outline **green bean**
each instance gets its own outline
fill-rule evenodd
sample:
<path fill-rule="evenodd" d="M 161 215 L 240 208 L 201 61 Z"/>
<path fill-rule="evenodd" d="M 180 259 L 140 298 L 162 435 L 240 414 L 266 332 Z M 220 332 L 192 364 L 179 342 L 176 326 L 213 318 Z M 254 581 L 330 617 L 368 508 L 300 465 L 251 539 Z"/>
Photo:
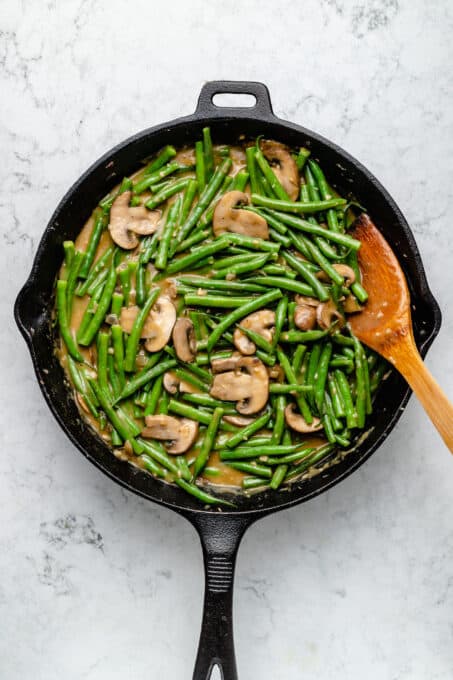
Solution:
<path fill-rule="evenodd" d="M 210 180 L 213 174 L 214 170 L 214 159 L 212 142 L 211 138 L 210 127 L 205 127 L 202 132 L 203 134 L 203 139 L 204 161 L 205 165 L 206 181 Z"/>
<path fill-rule="evenodd" d="M 197 141 L 195 144 L 196 171 L 196 173 L 198 192 L 200 196 L 205 189 L 206 183 L 206 173 L 203 143 L 202 141 Z"/>
<path fill-rule="evenodd" d="M 111 311 L 110 309 L 111 314 L 119 318 L 121 314 L 121 310 L 123 305 L 124 300 L 124 296 L 120 293 L 115 292 L 112 296 L 111 307 Z"/>
<path fill-rule="evenodd" d="M 158 182 L 171 174 L 184 168 L 178 163 L 174 161 L 167 164 L 161 168 L 151 173 L 144 174 L 143 178 L 135 183 L 133 187 L 134 195 L 139 195 Z"/>
<path fill-rule="evenodd" d="M 110 305 L 113 292 L 115 288 L 117 274 L 113 263 L 110 268 L 106 283 L 96 309 L 83 335 L 79 335 L 81 328 L 79 327 L 78 338 L 79 344 L 86 346 L 90 345 L 104 320 L 107 311 Z"/>
<path fill-rule="evenodd" d="M 203 470 L 203 475 L 204 477 L 209 476 L 218 476 L 222 473 L 219 469 L 212 466 L 206 466 Z"/>
<path fill-rule="evenodd" d="M 323 406 L 328 369 L 329 369 L 329 363 L 332 352 L 332 344 L 329 342 L 324 345 L 321 353 L 317 367 L 314 380 L 315 381 L 314 388 L 314 397 L 316 405 L 319 411 L 321 411 Z"/>
<path fill-rule="evenodd" d="M 238 324 L 238 328 L 258 347 L 268 354 L 272 354 L 274 351 L 274 347 L 259 333 L 249 328 L 244 327 Z"/>
<path fill-rule="evenodd" d="M 260 181 L 256 166 L 255 147 L 251 146 L 246 148 L 246 154 L 247 170 L 249 174 L 252 193 L 260 194 L 262 190 Z"/>
<path fill-rule="evenodd" d="M 355 239 L 348 235 L 331 231 L 323 227 L 311 223 L 305 220 L 286 213 L 277 212 L 273 213 L 275 217 L 288 226 L 299 231 L 314 235 L 321 236 L 328 240 L 351 249 L 355 251 L 359 250 L 361 243 L 359 240 Z"/>
<path fill-rule="evenodd" d="M 178 180 L 168 186 L 155 195 L 145 203 L 146 208 L 153 210 L 162 203 L 177 193 L 186 189 L 190 180 L 189 178 L 185 178 Z"/>
<path fill-rule="evenodd" d="M 151 388 L 147 394 L 145 408 L 144 412 L 144 416 L 154 415 L 157 407 L 157 404 L 162 393 L 163 385 L 163 374 L 162 374 L 156 378 Z"/>
<path fill-rule="evenodd" d="M 202 246 L 193 250 L 190 254 L 175 260 L 167 267 L 166 274 L 169 275 L 188 269 L 196 263 L 208 256 L 212 255 L 217 252 L 224 249 L 227 245 L 228 241 L 226 237 L 222 237 L 215 240 L 208 245 Z"/>
<path fill-rule="evenodd" d="M 168 406 L 169 411 L 181 416 L 186 417 L 206 425 L 210 424 L 212 417 L 212 413 L 195 408 L 177 401 L 174 399 L 170 399 Z M 220 424 L 220 429 L 231 432 L 236 432 L 238 429 L 226 423 L 222 422 Z"/>
<path fill-rule="evenodd" d="M 306 296 L 314 296 L 312 288 L 306 284 L 288 278 L 268 276 L 264 277 L 259 276 L 252 278 L 256 283 L 263 286 L 287 290 Z"/>
<path fill-rule="evenodd" d="M 125 418 L 123 413 L 119 408 L 114 409 L 109 397 L 94 379 L 88 378 L 89 382 L 105 414 L 115 429 L 124 441 L 133 440 L 136 435 L 139 434 L 140 430 L 137 426 L 132 427 L 130 421 Z"/>
<path fill-rule="evenodd" d="M 136 273 L 135 294 L 135 301 L 138 306 L 141 307 L 144 305 L 147 295 L 146 284 L 146 267 L 139 263 L 137 267 Z"/>
<path fill-rule="evenodd" d="M 332 373 L 328 373 L 327 378 L 327 382 L 328 386 L 329 394 L 331 398 L 334 411 L 336 418 L 344 418 L 346 414 L 345 409 L 345 405 L 341 394 L 338 387 L 335 377 Z"/>
<path fill-rule="evenodd" d="M 299 245 L 303 243 L 310 256 L 310 259 L 315 261 L 328 276 L 333 281 L 339 285 L 342 285 L 344 280 L 340 273 L 334 269 L 333 265 L 326 259 L 317 246 L 308 239 L 302 236 L 291 233 L 291 239 L 295 247 L 299 249 Z"/>
<path fill-rule="evenodd" d="M 226 269 L 228 272 L 228 268 L 240 263 L 248 262 L 252 259 L 257 257 L 255 254 L 251 253 L 247 251 L 247 252 L 237 255 L 229 256 L 216 260 L 213 265 L 213 269 L 216 270 Z M 268 257 L 267 253 L 266 255 L 259 255 L 258 257 Z"/>
<path fill-rule="evenodd" d="M 269 264 L 262 267 L 262 271 L 268 275 L 273 276 L 281 276 L 292 279 L 298 278 L 296 272 L 289 270 L 282 265 L 278 264 Z"/>
<path fill-rule="evenodd" d="M 301 147 L 295 159 L 299 172 L 303 169 L 306 162 L 309 157 L 311 152 L 307 149 L 303 147 Z"/>
<path fill-rule="evenodd" d="M 279 253 L 280 245 L 257 237 L 253 237 L 237 233 L 229 233 L 222 238 L 227 238 L 229 243 L 235 245 L 248 249 L 259 251 L 269 251 L 275 253 Z"/>
<path fill-rule="evenodd" d="M 235 434 L 230 438 L 226 444 L 227 448 L 233 448 L 239 444 L 243 442 L 248 440 L 254 433 L 264 428 L 269 421 L 271 417 L 271 413 L 270 411 L 263 414 L 257 418 L 251 423 Z"/>
<path fill-rule="evenodd" d="M 326 414 L 324 414 L 321 419 L 323 426 L 325 435 L 329 443 L 333 443 L 334 444 L 336 442 L 335 433 L 333 429 L 332 424 L 330 417 Z"/>
<path fill-rule="evenodd" d="M 349 369 L 353 364 L 353 362 L 347 357 L 339 355 L 335 355 L 337 356 L 333 356 L 330 362 L 330 367 L 333 368 L 342 368 Z"/>
<path fill-rule="evenodd" d="M 108 378 L 111 386 L 114 399 L 117 399 L 122 390 L 122 386 L 120 380 L 119 375 L 116 370 L 114 356 L 108 352 L 107 357 L 107 364 Z M 98 378 L 99 380 L 99 373 Z"/>
<path fill-rule="evenodd" d="M 114 251 L 113 245 L 107 249 L 99 259 L 95 262 L 90 271 L 85 281 L 78 286 L 75 292 L 76 296 L 84 296 L 88 292 L 88 288 L 92 285 L 98 275 L 106 268 L 108 269 L 110 262 L 109 262 Z"/>
<path fill-rule="evenodd" d="M 307 345 L 299 344 L 296 348 L 293 358 L 292 363 L 292 367 L 295 375 L 298 376 L 300 372 L 304 356 L 307 350 Z"/>
<path fill-rule="evenodd" d="M 198 353 L 195 360 L 196 364 L 200 366 L 208 365 L 212 360 L 217 359 L 229 358 L 232 354 L 232 350 L 227 350 L 225 351 L 219 352 L 210 355 Z"/>
<path fill-rule="evenodd" d="M 285 235 L 279 234 L 278 232 L 271 228 L 269 228 L 269 235 L 272 240 L 287 248 L 291 246 L 291 241 L 289 237 Z"/>
<path fill-rule="evenodd" d="M 315 382 L 315 378 L 320 356 L 322 349 L 321 344 L 315 344 L 312 349 L 309 357 L 306 374 L 305 375 L 305 384 L 314 388 Z M 311 405 L 314 406 L 315 402 L 313 397 L 310 395 L 308 396 Z"/>
<path fill-rule="evenodd" d="M 350 439 L 344 436 L 337 433 L 335 435 L 335 439 L 336 443 L 343 447 L 347 447 L 350 446 Z"/>
<path fill-rule="evenodd" d="M 334 374 L 338 388 L 344 403 L 346 420 L 347 427 L 350 429 L 357 427 L 357 416 L 355 412 L 349 384 L 345 375 L 340 369 L 335 369 Z"/>
<path fill-rule="evenodd" d="M 295 394 L 310 392 L 313 390 L 313 387 L 296 383 L 289 384 L 275 383 L 270 383 L 269 390 L 270 394 L 274 394 L 281 395 L 290 394 L 297 393 Z"/>
<path fill-rule="evenodd" d="M 78 276 L 80 276 L 80 270 L 83 265 L 85 255 L 80 250 L 76 250 L 74 255 L 67 280 L 67 287 L 66 292 L 68 320 L 71 318 L 74 294 L 77 280 Z"/>
<path fill-rule="evenodd" d="M 173 359 L 169 359 L 159 363 L 159 364 L 145 370 L 136 375 L 127 383 L 120 396 L 119 400 L 125 399 L 135 393 L 139 389 L 155 378 L 176 366 L 177 365 L 177 361 Z"/>
<path fill-rule="evenodd" d="M 155 462 L 148 454 L 143 454 L 139 457 L 147 471 L 152 473 L 154 476 L 163 478 L 165 477 L 165 473 L 162 467 Z"/>
<path fill-rule="evenodd" d="M 332 334 L 331 338 L 333 342 L 344 347 L 354 347 L 354 342 L 352 338 L 343 335 L 339 332 L 336 332 Z"/>
<path fill-rule="evenodd" d="M 214 307 L 221 308 L 236 308 L 241 307 L 251 298 L 247 297 L 229 297 L 217 295 L 209 295 L 187 294 L 184 297 L 185 305 L 188 306 Z"/>
<path fill-rule="evenodd" d="M 282 350 L 277 349 L 277 355 L 281 366 L 289 383 L 293 384 L 297 383 L 297 379 L 289 360 Z M 303 394 L 301 393 L 296 395 L 296 402 L 307 424 L 310 424 L 314 421 L 308 404 Z"/>
<path fill-rule="evenodd" d="M 282 256 L 291 267 L 302 276 L 302 277 L 311 288 L 317 298 L 323 302 L 327 301 L 329 298 L 329 294 L 326 288 L 306 265 L 302 260 L 291 253 L 287 251 L 282 251 Z"/>
<path fill-rule="evenodd" d="M 60 279 L 57 283 L 57 291 L 56 295 L 57 311 L 60 333 L 69 353 L 76 361 L 83 362 L 84 360 L 77 346 L 77 342 L 73 336 L 69 324 L 67 313 L 67 299 L 66 295 L 67 287 L 67 281 Z"/>
<path fill-rule="evenodd" d="M 230 403 L 215 399 L 206 394 L 190 393 L 184 393 L 180 395 L 184 400 L 189 402 L 209 409 L 222 408 L 224 412 L 224 414 L 229 415 L 237 414 L 235 407 L 230 405 Z"/>
<path fill-rule="evenodd" d="M 265 197 L 258 194 L 252 193 L 251 197 L 252 203 L 273 210 L 293 213 L 301 213 L 308 214 L 322 212 L 330 208 L 334 208 L 346 205 L 346 200 L 341 198 L 334 198 L 327 200 L 312 201 L 308 203 L 296 202 Z"/>
<path fill-rule="evenodd" d="M 197 203 L 186 220 L 182 225 L 178 237 L 178 241 L 180 242 L 184 240 L 200 218 L 205 209 L 206 209 L 215 195 L 225 177 L 228 173 L 231 167 L 232 163 L 231 159 L 227 158 L 216 169 L 212 177 L 201 194 Z"/>
<path fill-rule="evenodd" d="M 63 242 L 64 256 L 66 271 L 67 272 L 69 271 L 72 263 L 75 252 L 75 246 L 73 241 L 68 240 Z"/>
<path fill-rule="evenodd" d="M 266 289 L 262 286 L 259 286 L 247 280 L 238 282 L 234 281 L 228 281 L 213 279 L 208 279 L 204 277 L 191 276 L 187 275 L 185 276 L 180 276 L 176 279 L 177 283 L 181 282 L 182 283 L 195 288 L 210 289 L 232 292 L 240 291 L 243 292 L 265 292 Z"/>
<path fill-rule="evenodd" d="M 213 276 L 213 279 L 226 279 L 226 278 L 254 271 L 260 269 L 264 265 L 270 254 L 265 254 L 250 258 L 246 261 L 243 261 L 220 270 L 216 271 Z"/>
<path fill-rule="evenodd" d="M 264 487 L 268 488 L 268 485 L 264 479 L 260 477 L 247 477 L 242 480 L 242 486 L 244 490 L 252 489 L 257 488 Z"/>
<path fill-rule="evenodd" d="M 125 385 L 125 377 L 123 364 L 124 360 L 124 347 L 123 332 L 121 326 L 118 324 L 113 324 L 111 327 L 112 343 L 113 347 L 115 364 L 115 368 L 118 374 L 122 390 Z"/>
<path fill-rule="evenodd" d="M 308 331 L 302 331 L 290 330 L 290 331 L 282 333 L 280 337 L 281 342 L 296 343 L 313 342 L 318 340 L 327 335 L 327 331 L 314 330 Z"/>
<path fill-rule="evenodd" d="M 199 500 L 206 504 L 213 504 L 222 505 L 230 507 L 235 507 L 234 503 L 218 497 L 212 496 L 204 491 L 194 484 L 187 482 L 182 479 L 175 479 L 175 483 L 188 493 L 194 496 Z"/>
<path fill-rule="evenodd" d="M 363 368 L 364 364 L 361 345 L 358 339 L 353 336 L 355 355 L 355 361 L 356 371 L 355 375 L 356 381 L 356 395 L 355 408 L 357 416 L 357 426 L 362 430 L 365 424 L 366 410 L 366 400 L 367 402 L 365 380 Z"/>
<path fill-rule="evenodd" d="M 190 372 L 181 368 L 177 368 L 174 372 L 177 377 L 182 381 L 187 382 L 206 393 L 209 389 L 209 383 L 208 385 Z"/>
<path fill-rule="evenodd" d="M 131 372 L 135 370 L 136 356 L 141 334 L 146 320 L 161 291 L 160 288 L 154 288 L 150 293 L 146 302 L 137 315 L 127 341 L 124 363 L 124 367 L 125 371 Z"/>
<path fill-rule="evenodd" d="M 106 218 L 104 213 L 99 213 L 95 220 L 85 253 L 85 257 L 78 273 L 79 277 L 85 279 L 87 278 L 89 271 L 93 263 L 100 239 L 106 225 Z"/>
<path fill-rule="evenodd" d="M 108 333 L 103 332 L 99 332 L 97 338 L 97 378 L 100 388 L 108 393 L 109 391 L 109 386 L 107 372 L 107 363 L 108 349 L 110 338 Z"/>
<path fill-rule="evenodd" d="M 176 156 L 176 149 L 171 145 L 166 145 L 163 149 L 155 159 L 145 168 L 143 172 L 144 176 L 152 175 L 163 166 L 170 160 Z"/>
<path fill-rule="evenodd" d="M 207 462 L 213 446 L 215 438 L 223 413 L 223 409 L 218 407 L 214 411 L 204 437 L 200 451 L 194 463 L 194 476 L 196 477 L 201 473 Z"/>
<path fill-rule="evenodd" d="M 307 447 L 301 446 L 303 447 L 294 452 L 283 456 L 277 457 L 268 457 L 266 461 L 268 465 L 289 464 L 299 464 L 310 456 L 315 449 L 309 446 Z"/>
<path fill-rule="evenodd" d="M 286 476 L 288 469 L 288 465 L 281 464 L 276 467 L 270 483 L 270 488 L 276 490 L 280 487 L 284 480 Z"/>
<path fill-rule="evenodd" d="M 335 447 L 332 444 L 328 443 L 315 451 L 307 460 L 303 462 L 298 466 L 290 470 L 287 475 L 285 481 L 289 481 L 299 476 L 306 470 L 316 464 L 324 460 L 331 454 Z"/>
<path fill-rule="evenodd" d="M 271 456 L 284 455 L 294 452 L 299 445 L 275 445 L 272 444 L 266 445 L 248 447 L 238 447 L 234 449 L 224 449 L 219 452 L 220 459 L 224 461 L 246 458 L 257 458 L 261 456 L 273 455 Z"/>
<path fill-rule="evenodd" d="M 276 176 L 271 167 L 264 156 L 260 148 L 258 148 L 255 153 L 255 157 L 256 161 L 264 176 L 269 183 L 272 190 L 278 198 L 285 202 L 291 201 L 287 193 Z"/>
<path fill-rule="evenodd" d="M 87 286 L 86 292 L 91 296 L 96 289 L 97 289 L 99 285 L 105 282 L 108 276 L 109 268 L 107 267 L 99 273 L 95 279 Z M 85 280 L 88 281 L 88 279 Z"/>
<path fill-rule="evenodd" d="M 207 345 L 208 352 L 210 353 L 222 335 L 230 326 L 251 313 L 263 308 L 268 304 L 280 298 L 282 295 L 279 290 L 273 290 L 246 303 L 241 307 L 231 312 L 225 316 L 223 318 L 212 332 L 208 340 Z"/>
<path fill-rule="evenodd" d="M 181 197 L 179 197 L 171 206 L 168 212 L 164 228 L 162 232 L 154 264 L 157 269 L 164 269 L 167 265 L 169 250 L 177 219 L 181 206 Z"/>
<path fill-rule="evenodd" d="M 251 463 L 238 461 L 236 462 L 228 462 L 228 466 L 236 470 L 261 477 L 268 478 L 272 478 L 272 472 L 270 468 L 264 465 L 261 465 L 257 463 Z"/>
<path fill-rule="evenodd" d="M 177 464 L 168 454 L 163 447 L 158 442 L 139 439 L 145 451 L 149 456 L 163 467 L 175 475 L 177 479 L 184 477 L 189 481 L 191 477 L 190 472 L 188 473 L 179 468 Z"/>
<path fill-rule="evenodd" d="M 310 159 L 308 163 L 318 186 L 319 192 L 323 200 L 329 200 L 334 197 L 330 190 L 323 172 L 318 163 Z M 334 231 L 340 231 L 338 223 L 336 211 L 332 208 L 327 211 L 327 220 L 330 229 Z"/>
<path fill-rule="evenodd" d="M 370 387 L 370 383 L 369 368 L 366 353 L 363 346 L 360 342 L 360 350 L 362 357 L 362 365 L 363 377 L 365 393 L 365 400 L 366 406 L 365 410 L 367 415 L 370 415 L 372 412 L 372 404 Z"/>
<path fill-rule="evenodd" d="M 170 398 L 169 394 L 165 391 L 163 391 L 159 400 L 158 405 L 158 414 L 168 414 L 168 408 L 170 400 Z"/>
<path fill-rule="evenodd" d="M 186 220 L 188 216 L 192 206 L 198 186 L 198 182 L 194 179 L 189 179 L 184 195 L 183 202 L 181 210 L 180 219 L 180 224 L 183 224 Z"/>
<path fill-rule="evenodd" d="M 235 190 L 243 192 L 244 191 L 249 179 L 249 173 L 245 171 L 241 170 L 233 177 L 233 181 L 230 189 L 231 191 Z"/>
<path fill-rule="evenodd" d="M 192 248 L 192 246 L 198 244 L 199 242 L 207 240 L 210 234 L 209 230 L 202 231 L 193 233 L 192 236 L 186 239 L 178 245 L 175 250 L 176 253 L 183 252 Z M 170 253 L 171 255 L 171 248 Z"/>
<path fill-rule="evenodd" d="M 285 426 L 285 418 L 284 413 L 286 406 L 286 399 L 284 395 L 279 395 L 274 399 L 273 405 L 275 413 L 275 417 L 271 440 L 272 444 L 279 445 L 282 437 Z"/>

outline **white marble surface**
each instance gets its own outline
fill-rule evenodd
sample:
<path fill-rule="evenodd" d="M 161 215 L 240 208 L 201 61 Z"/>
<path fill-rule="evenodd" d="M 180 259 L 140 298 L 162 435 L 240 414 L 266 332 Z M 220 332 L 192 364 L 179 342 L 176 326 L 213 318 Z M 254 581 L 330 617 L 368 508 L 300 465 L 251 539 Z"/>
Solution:
<path fill-rule="evenodd" d="M 2 1 L 0 9 L 0 181 L 2 372 L 0 508 L 0 678 L 10 680 L 190 679 L 200 623 L 202 598 L 201 557 L 193 529 L 170 511 L 152 506 L 112 484 L 80 456 L 55 424 L 39 392 L 26 348 L 12 322 L 12 303 L 27 274 L 44 225 L 64 192 L 95 158 L 128 135 L 144 127 L 193 111 L 202 81 L 219 78 L 264 80 L 270 87 L 276 113 L 331 137 L 371 168 L 395 197 L 412 226 L 426 265 L 429 281 L 444 313 L 443 328 L 426 361 L 453 398 L 453 238 L 450 209 L 452 198 L 452 59 L 453 5 L 447 0 L 307 0 L 303 2 L 169 2 L 101 0 Z M 316 500 L 256 524 L 245 537 L 238 563 L 235 608 L 237 654 L 241 680 L 297 679 L 446 680 L 453 677 L 453 461 L 414 399 L 390 438 L 358 473 Z"/>

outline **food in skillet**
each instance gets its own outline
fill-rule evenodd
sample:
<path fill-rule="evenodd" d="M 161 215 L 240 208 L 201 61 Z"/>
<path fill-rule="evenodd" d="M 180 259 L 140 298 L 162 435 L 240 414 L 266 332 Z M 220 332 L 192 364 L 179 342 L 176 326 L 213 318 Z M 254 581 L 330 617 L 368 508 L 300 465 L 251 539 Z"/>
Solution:
<path fill-rule="evenodd" d="M 347 233 L 355 218 L 350 204 L 335 193 L 307 149 L 291 150 L 276 141 L 262 139 L 232 147 L 213 146 L 209 128 L 203 129 L 203 140 L 178 152 L 170 145 L 100 202 L 75 243 L 64 242 L 65 258 L 56 289 L 56 311 L 61 339 L 60 358 L 72 384 L 81 413 L 112 448 L 115 455 L 183 488 L 204 503 L 226 503 L 212 494 L 213 485 L 278 489 L 337 460 L 366 426 L 366 416 L 372 412 L 372 398 L 388 366 L 352 335 L 346 319 L 366 305 L 367 294 L 361 284 L 356 254 L 361 244 Z"/>

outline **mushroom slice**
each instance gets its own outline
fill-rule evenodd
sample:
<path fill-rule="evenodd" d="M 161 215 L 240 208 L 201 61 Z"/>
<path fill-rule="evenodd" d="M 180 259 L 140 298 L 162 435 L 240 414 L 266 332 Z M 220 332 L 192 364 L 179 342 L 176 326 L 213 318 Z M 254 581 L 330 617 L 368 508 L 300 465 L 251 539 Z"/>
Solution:
<path fill-rule="evenodd" d="M 319 299 L 308 296 L 299 295 L 295 295 L 295 302 L 299 305 L 305 305 L 313 307 L 317 307 L 320 303 Z"/>
<path fill-rule="evenodd" d="M 300 433 L 310 433 L 315 432 L 321 430 L 323 426 L 319 418 L 314 417 L 312 423 L 310 424 L 307 423 L 301 414 L 296 413 L 294 410 L 294 404 L 289 404 L 285 409 L 285 420 L 289 427 L 296 431 Z"/>
<path fill-rule="evenodd" d="M 332 264 L 333 268 L 345 279 L 345 285 L 348 287 L 354 283 L 356 279 L 355 273 L 353 269 L 349 265 L 341 264 Z M 319 280 L 326 281 L 330 281 L 330 279 L 326 273 L 322 270 L 316 273 L 316 275 Z"/>
<path fill-rule="evenodd" d="M 272 167 L 272 169 L 291 200 L 294 201 L 298 199 L 300 188 L 300 180 L 299 173 L 296 162 L 292 157 L 288 148 L 284 145 L 271 140 L 261 140 L 260 147 L 264 155 Z"/>
<path fill-rule="evenodd" d="M 237 410 L 240 414 L 248 415 L 256 413 L 264 407 L 268 400 L 269 388 L 269 377 L 265 365 L 255 356 L 239 357 L 235 360 L 234 370 L 216 374 L 210 391 L 212 397 L 227 401 L 235 401 Z"/>
<path fill-rule="evenodd" d="M 243 319 L 240 324 L 243 328 L 249 329 L 257 333 L 269 342 L 272 342 L 275 324 L 275 312 L 268 309 L 264 309 L 253 313 Z M 256 346 L 240 328 L 236 328 L 233 337 L 233 342 L 237 350 L 244 355 L 250 355 L 254 354 L 256 350 Z"/>
<path fill-rule="evenodd" d="M 156 352 L 163 348 L 167 343 L 171 335 L 176 319 L 176 310 L 172 302 L 168 297 L 161 295 L 157 300 L 146 319 L 142 330 L 141 337 L 145 339 L 145 348 L 150 352 Z M 130 334 L 137 316 L 140 310 L 138 306 L 122 307 L 120 318 L 120 324 L 124 332 Z"/>
<path fill-rule="evenodd" d="M 358 312 L 362 311 L 362 307 L 357 300 L 353 295 L 347 295 L 343 303 L 343 308 L 345 312 L 349 314 Z"/>
<path fill-rule="evenodd" d="M 127 191 L 117 196 L 113 202 L 110 212 L 109 232 L 113 241 L 122 248 L 128 250 L 134 249 L 138 246 L 139 240 L 136 234 L 147 235 L 154 233 L 157 229 L 160 218 L 160 211 L 148 211 L 144 206 L 130 207 L 129 204 L 132 193 L 131 191 Z"/>
<path fill-rule="evenodd" d="M 162 414 L 160 415 L 146 416 L 145 419 L 146 426 L 142 431 L 141 435 L 145 438 L 157 439 L 166 442 L 164 445 L 168 453 L 176 455 L 186 452 L 193 444 L 198 434 L 198 423 L 188 418 L 178 418 Z"/>
<path fill-rule="evenodd" d="M 264 218 L 256 213 L 245 210 L 239 208 L 240 205 L 249 205 L 249 196 L 245 193 L 238 191 L 231 191 L 224 194 L 217 204 L 213 216 L 213 232 L 217 236 L 225 232 L 230 232 L 237 233 L 268 240 L 269 238 L 269 232 L 267 222 Z"/>
<path fill-rule="evenodd" d="M 221 359 L 215 359 L 211 361 L 211 369 L 214 374 L 222 373 L 226 371 L 234 370 L 236 368 L 237 362 L 240 358 L 242 354 L 235 352 L 229 357 Z"/>
<path fill-rule="evenodd" d="M 244 427 L 254 422 L 256 418 L 237 415 L 223 415 L 223 421 L 238 427 Z"/>
<path fill-rule="evenodd" d="M 338 320 L 340 329 L 344 324 L 345 320 L 342 314 L 337 308 L 332 300 L 327 300 L 329 301 L 319 304 L 316 310 L 316 316 L 318 324 L 321 328 L 325 330 L 329 329 L 334 321 Z"/>
<path fill-rule="evenodd" d="M 188 317 L 181 317 L 175 323 L 172 336 L 177 357 L 182 361 L 188 363 L 192 362 L 195 359 L 197 346 L 193 322 Z"/>
<path fill-rule="evenodd" d="M 198 391 L 196 387 L 187 381 L 182 380 L 177 377 L 172 371 L 168 371 L 164 374 L 163 381 L 163 385 L 167 392 L 171 394 L 175 394 L 179 391 L 181 393 L 194 393 Z"/>
<path fill-rule="evenodd" d="M 296 305 L 294 312 L 294 322 L 297 328 L 303 331 L 311 330 L 315 327 L 317 318 L 316 307 L 304 304 L 302 305 Z"/>

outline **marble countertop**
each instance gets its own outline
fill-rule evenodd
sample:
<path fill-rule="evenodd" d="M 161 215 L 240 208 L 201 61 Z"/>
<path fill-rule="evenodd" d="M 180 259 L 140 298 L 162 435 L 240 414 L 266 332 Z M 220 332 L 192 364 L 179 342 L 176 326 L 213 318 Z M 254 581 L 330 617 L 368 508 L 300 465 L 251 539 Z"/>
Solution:
<path fill-rule="evenodd" d="M 122 3 L 117 0 L 3 1 L 0 13 L 0 144 L 1 152 L 0 183 L 2 370 L 0 498 L 0 677 L 10 680 L 190 679 L 199 631 L 203 590 L 201 553 L 193 529 L 175 514 L 146 502 L 114 485 L 77 453 L 52 418 L 38 389 L 27 350 L 12 321 L 12 303 L 29 270 L 41 234 L 60 197 L 93 160 L 134 131 L 193 111 L 202 81 L 219 78 L 262 80 L 269 85 L 276 114 L 313 129 L 339 143 L 371 169 L 395 197 L 411 225 L 425 262 L 429 282 L 443 312 L 443 326 L 426 362 L 453 398 L 453 235 L 449 206 L 453 198 L 452 57 L 453 6 L 450 2 L 422 0 L 307 0 L 303 3 L 221 2 Z M 240 680 L 357 679 L 378 680 L 446 680 L 453 677 L 453 461 L 414 398 L 387 442 L 357 473 L 323 496 L 253 526 L 244 539 L 238 560 L 235 601 L 235 630 Z"/>

